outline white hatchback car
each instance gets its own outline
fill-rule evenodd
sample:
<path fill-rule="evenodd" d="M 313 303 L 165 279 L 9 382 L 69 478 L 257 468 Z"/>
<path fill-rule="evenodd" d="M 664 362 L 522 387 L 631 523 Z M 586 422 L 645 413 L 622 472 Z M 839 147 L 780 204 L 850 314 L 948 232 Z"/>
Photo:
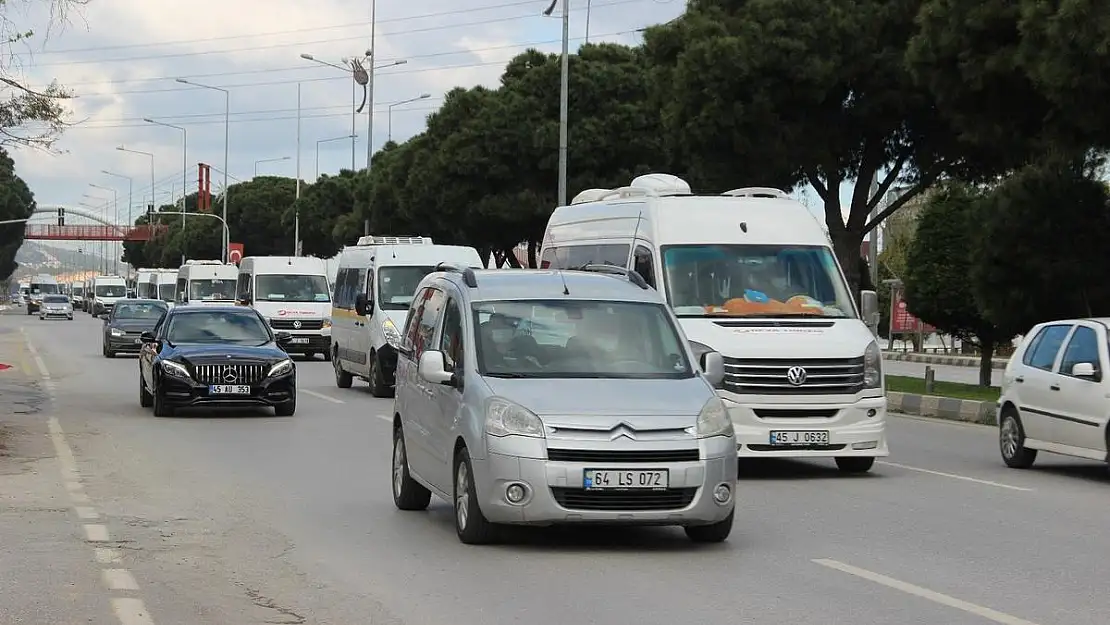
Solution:
<path fill-rule="evenodd" d="M 1101 461 L 1108 461 L 1108 423 L 1110 415 L 1110 379 L 1107 375 L 1109 317 L 1053 321 L 1036 325 L 1026 336 L 1011 358 L 1004 373 L 998 410 L 1000 452 L 1004 461 L 1011 468 L 1028 468 L 1034 463 L 1038 450 Z"/>

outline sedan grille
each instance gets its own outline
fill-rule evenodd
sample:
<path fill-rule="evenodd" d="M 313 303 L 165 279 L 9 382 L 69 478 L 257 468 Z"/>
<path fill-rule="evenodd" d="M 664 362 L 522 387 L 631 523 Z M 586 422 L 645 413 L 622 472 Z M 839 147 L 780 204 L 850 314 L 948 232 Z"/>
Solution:
<path fill-rule="evenodd" d="M 697 488 L 679 488 L 663 490 L 627 490 L 621 491 L 599 490 L 595 491 L 576 488 L 552 487 L 551 491 L 558 504 L 566 509 L 577 510 L 610 511 L 651 511 L 678 510 L 689 506 L 697 492 Z"/>
<path fill-rule="evenodd" d="M 550 461 L 572 462 L 649 463 L 686 462 L 699 460 L 699 449 L 635 450 L 612 450 L 554 449 L 548 448 L 548 457 Z"/>
<path fill-rule="evenodd" d="M 279 330 L 319 330 L 323 328 L 323 319 L 270 319 L 269 321 L 272 328 Z M 300 327 L 295 327 L 299 321 Z"/>
<path fill-rule="evenodd" d="M 852 394 L 862 390 L 864 378 L 864 361 L 862 357 L 848 359 L 751 359 L 725 358 L 725 370 L 724 389 L 739 394 L 788 394 L 792 395 L 809 394 Z M 788 372 L 798 368 L 805 370 L 801 376 L 791 376 Z"/>
<path fill-rule="evenodd" d="M 194 377 L 199 382 L 205 384 L 218 384 L 251 385 L 256 384 L 262 380 L 265 373 L 265 365 L 225 364 L 220 365 L 196 365 Z"/>

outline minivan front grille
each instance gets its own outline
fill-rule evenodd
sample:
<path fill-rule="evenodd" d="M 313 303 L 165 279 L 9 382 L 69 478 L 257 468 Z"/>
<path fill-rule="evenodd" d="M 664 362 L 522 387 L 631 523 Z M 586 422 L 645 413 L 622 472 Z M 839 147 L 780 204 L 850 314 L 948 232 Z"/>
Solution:
<path fill-rule="evenodd" d="M 572 510 L 611 511 L 661 511 L 682 509 L 690 505 L 696 494 L 698 488 L 678 488 L 662 490 L 589 490 L 579 488 L 551 487 L 552 493 L 558 504 L 564 508 Z"/>
<path fill-rule="evenodd" d="M 845 359 L 769 359 L 731 358 L 725 357 L 725 390 L 740 394 L 783 394 L 787 395 L 852 394 L 862 390 L 864 377 L 864 357 Z M 800 384 L 798 376 L 791 377 L 788 372 L 795 367 L 805 371 Z"/>
<path fill-rule="evenodd" d="M 323 319 L 270 319 L 269 321 L 272 328 L 279 330 L 319 330 L 323 328 Z M 296 326 L 299 322 L 299 327 Z"/>
<path fill-rule="evenodd" d="M 548 457 L 550 461 L 572 462 L 627 463 L 680 462 L 699 461 L 699 449 L 637 450 L 618 450 L 554 449 L 548 448 Z"/>
<path fill-rule="evenodd" d="M 196 365 L 194 377 L 199 382 L 203 384 L 218 384 L 251 385 L 256 384 L 261 381 L 265 373 L 264 365 L 226 364 L 218 365 Z"/>

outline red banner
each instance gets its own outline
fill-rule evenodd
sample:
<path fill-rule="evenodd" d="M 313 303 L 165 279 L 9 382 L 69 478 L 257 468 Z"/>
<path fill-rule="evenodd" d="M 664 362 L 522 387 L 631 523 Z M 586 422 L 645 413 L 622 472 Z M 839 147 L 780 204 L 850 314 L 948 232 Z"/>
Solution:
<path fill-rule="evenodd" d="M 892 298 L 891 333 L 916 333 L 921 332 L 927 334 L 936 332 L 935 328 L 923 322 L 908 311 L 901 291 L 894 291 Z"/>
<path fill-rule="evenodd" d="M 228 253 L 227 255 L 229 263 L 238 265 L 244 256 L 244 244 L 242 243 L 230 242 L 228 246 Z"/>

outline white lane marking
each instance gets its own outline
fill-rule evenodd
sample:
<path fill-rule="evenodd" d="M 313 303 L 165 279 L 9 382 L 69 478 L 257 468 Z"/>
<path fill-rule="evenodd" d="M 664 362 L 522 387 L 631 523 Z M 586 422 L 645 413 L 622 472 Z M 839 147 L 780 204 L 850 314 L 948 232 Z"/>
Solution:
<path fill-rule="evenodd" d="M 114 590 L 137 591 L 139 588 L 137 582 L 131 573 L 125 569 L 102 569 L 102 576 L 103 581 L 109 590 Z"/>
<path fill-rule="evenodd" d="M 71 493 L 78 492 L 83 490 L 83 486 L 80 482 L 74 481 L 66 481 L 65 486 L 66 490 Z"/>
<path fill-rule="evenodd" d="M 85 506 L 76 506 L 75 509 L 78 517 L 84 520 L 95 520 L 99 518 L 99 514 L 93 507 Z"/>
<path fill-rule="evenodd" d="M 99 547 L 95 547 L 95 555 L 96 561 L 100 564 L 119 564 L 122 559 L 121 552 L 115 549 Z"/>
<path fill-rule="evenodd" d="M 912 595 L 971 614 L 978 616 L 1003 625 L 1037 625 L 1029 621 L 982 606 L 958 599 L 953 597 L 880 574 L 856 567 L 832 559 L 813 559 L 814 563 L 858 577 Z"/>
<path fill-rule="evenodd" d="M 142 600 L 131 598 L 113 598 L 111 602 L 114 612 L 122 625 L 155 625 Z"/>
<path fill-rule="evenodd" d="M 71 492 L 70 495 L 71 500 L 76 504 L 86 504 L 90 502 L 88 495 L 82 492 Z"/>
<path fill-rule="evenodd" d="M 86 536 L 87 541 L 92 542 L 108 542 L 110 538 L 107 527 L 101 524 L 87 524 L 83 526 Z"/>
<path fill-rule="evenodd" d="M 884 461 L 879 461 L 878 464 L 923 473 L 965 481 L 978 484 L 1022 492 L 1031 492 L 1035 489 L 1022 487 L 956 474 L 943 472 Z"/>
<path fill-rule="evenodd" d="M 380 415 L 374 415 L 378 418 L 382 420 L 392 424 L 393 420 L 391 416 L 379 414 Z"/>
<path fill-rule="evenodd" d="M 344 404 L 345 402 L 327 395 L 310 390 L 301 388 L 299 392 L 305 393 L 314 397 L 338 404 Z"/>

